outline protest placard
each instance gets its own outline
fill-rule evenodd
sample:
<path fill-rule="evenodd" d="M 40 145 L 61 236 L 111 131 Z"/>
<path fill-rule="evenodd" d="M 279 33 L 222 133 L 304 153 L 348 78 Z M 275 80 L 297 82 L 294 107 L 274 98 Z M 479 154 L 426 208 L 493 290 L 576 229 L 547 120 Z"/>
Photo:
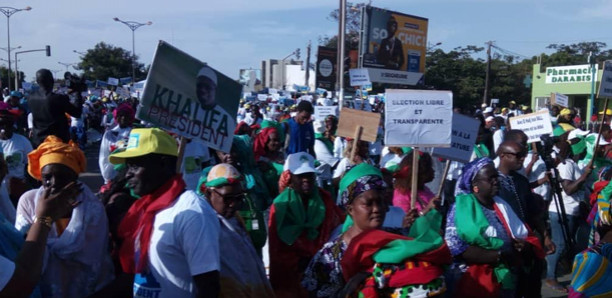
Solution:
<path fill-rule="evenodd" d="M 364 68 L 355 68 L 349 70 L 350 80 L 350 85 L 353 86 L 361 86 L 371 84 L 369 76 L 368 70 Z"/>
<path fill-rule="evenodd" d="M 115 86 L 119 85 L 119 79 L 111 77 L 109 77 L 107 81 L 107 84 L 110 85 Z"/>
<path fill-rule="evenodd" d="M 409 90 L 401 89 L 387 89 L 385 95 L 385 145 L 391 146 L 434 147 L 450 147 L 451 143 L 452 111 L 452 92 L 448 91 Z"/>
<path fill-rule="evenodd" d="M 343 108 L 340 113 L 338 128 L 336 132 L 337 136 L 352 138 L 355 137 L 356 128 L 360 126 L 363 128 L 360 139 L 369 142 L 375 142 L 378 134 L 378 128 L 380 124 L 380 113 L 366 112 L 347 108 Z"/>
<path fill-rule="evenodd" d="M 268 95 L 266 94 L 258 94 L 257 97 L 258 100 L 261 101 L 267 101 Z"/>
<path fill-rule="evenodd" d="M 278 92 L 278 90 L 273 88 L 269 88 L 268 91 L 269 94 L 277 94 Z"/>
<path fill-rule="evenodd" d="M 497 98 L 492 98 L 491 100 L 491 104 L 499 104 L 499 99 Z"/>
<path fill-rule="evenodd" d="M 601 80 L 598 92 L 598 98 L 606 97 L 607 98 L 612 98 L 612 60 L 608 60 L 604 62 L 603 69 L 602 79 Z"/>
<path fill-rule="evenodd" d="M 553 131 L 549 113 L 548 110 L 542 110 L 537 112 L 519 116 L 513 117 L 509 119 L 511 129 L 523 130 L 528 137 L 528 143 L 539 142 L 542 135 L 548 134 L 552 134 Z"/>
<path fill-rule="evenodd" d="M 323 120 L 329 115 L 338 116 L 338 106 L 315 106 L 314 109 L 314 116 L 316 120 Z"/>
<path fill-rule="evenodd" d="M 204 63 L 161 40 L 156 50 L 139 106 L 137 118 L 162 127 L 181 136 L 203 142 L 213 149 L 229 152 L 232 142 L 241 90 L 241 85 Z"/>
<path fill-rule="evenodd" d="M 434 148 L 432 153 L 434 156 L 464 163 L 469 162 L 471 157 L 478 133 L 480 122 L 473 118 L 460 114 L 454 113 L 452 117 L 452 122 L 451 145 L 449 148 Z"/>
<path fill-rule="evenodd" d="M 556 105 L 558 105 L 564 107 L 569 107 L 569 103 L 568 96 L 558 93 L 551 93 L 551 104 Z"/>
<path fill-rule="evenodd" d="M 122 87 L 116 87 L 118 88 L 114 91 L 121 97 L 126 98 L 130 97 L 130 93 L 126 88 Z"/>

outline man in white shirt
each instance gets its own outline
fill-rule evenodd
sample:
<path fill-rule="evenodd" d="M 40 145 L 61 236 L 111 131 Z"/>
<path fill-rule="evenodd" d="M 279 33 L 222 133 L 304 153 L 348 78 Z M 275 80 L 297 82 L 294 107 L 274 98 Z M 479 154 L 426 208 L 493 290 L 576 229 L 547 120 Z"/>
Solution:
<path fill-rule="evenodd" d="M 27 138 L 21 135 L 14 133 L 14 127 L 15 115 L 12 113 L 8 104 L 0 101 L 0 145 L 4 155 L 8 168 L 8 172 L 4 179 L 4 183 L 8 188 L 11 200 L 15 206 L 21 195 L 26 191 L 25 170 L 27 163 L 27 154 L 33 150 L 31 143 Z"/>
<path fill-rule="evenodd" d="M 185 189 L 186 185 L 181 176 L 175 172 L 178 152 L 176 141 L 164 131 L 152 127 L 152 129 L 133 129 L 130 134 L 127 147 L 110 155 L 109 159 L 112 164 L 126 163 L 128 169 L 126 175 L 128 185 L 140 198 L 131 206 L 119 227 L 119 234 L 124 238 L 119 257 L 124 271 L 129 274 L 117 279 L 113 284 L 97 294 L 98 297 L 114 297 L 132 290 L 133 297 L 216 297 L 219 292 L 219 271 L 220 267 L 219 246 L 219 222 L 215 212 L 207 202 L 193 191 Z"/>

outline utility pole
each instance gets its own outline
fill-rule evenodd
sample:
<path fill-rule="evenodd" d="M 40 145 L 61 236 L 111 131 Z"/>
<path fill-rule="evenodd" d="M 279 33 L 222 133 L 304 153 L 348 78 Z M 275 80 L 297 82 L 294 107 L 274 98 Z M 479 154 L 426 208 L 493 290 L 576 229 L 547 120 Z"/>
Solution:
<path fill-rule="evenodd" d="M 310 39 L 307 46 L 306 61 L 306 67 L 305 82 L 305 86 L 309 86 L 309 80 L 310 74 L 309 76 L 310 64 L 311 46 L 311 42 Z"/>
<path fill-rule="evenodd" d="M 483 98 L 483 103 L 488 103 L 489 91 L 489 80 L 491 68 L 491 48 L 493 44 L 493 41 L 489 41 L 485 43 L 488 47 L 487 48 L 487 66 L 486 71 L 485 84 Z"/>
<path fill-rule="evenodd" d="M 345 48 L 346 14 L 346 0 L 339 0 L 339 27 L 337 53 L 337 78 L 336 89 L 338 93 L 338 101 L 339 109 L 342 109 L 343 105 L 344 95 L 344 69 L 345 67 L 344 62 Z"/>

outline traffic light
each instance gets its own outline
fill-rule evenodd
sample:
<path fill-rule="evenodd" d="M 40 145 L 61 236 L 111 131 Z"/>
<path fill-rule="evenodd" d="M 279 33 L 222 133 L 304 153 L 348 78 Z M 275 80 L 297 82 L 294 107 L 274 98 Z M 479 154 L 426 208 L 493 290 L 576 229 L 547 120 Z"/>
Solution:
<path fill-rule="evenodd" d="M 51 56 L 51 49 L 50 45 L 46 45 L 45 51 L 46 49 L 46 55 L 47 57 Z"/>
<path fill-rule="evenodd" d="M 295 52 L 296 57 L 299 61 L 300 57 L 300 48 L 297 48 Z"/>

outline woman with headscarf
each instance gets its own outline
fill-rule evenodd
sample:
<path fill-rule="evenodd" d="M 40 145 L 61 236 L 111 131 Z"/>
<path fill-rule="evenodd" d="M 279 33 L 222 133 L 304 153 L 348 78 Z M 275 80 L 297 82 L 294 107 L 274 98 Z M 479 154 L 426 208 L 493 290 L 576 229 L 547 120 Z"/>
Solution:
<path fill-rule="evenodd" d="M 271 197 L 275 197 L 279 193 L 278 188 L 278 184 L 279 178 L 283 170 L 283 165 L 285 157 L 284 153 L 281 149 L 282 147 L 282 143 L 277 129 L 273 127 L 265 127 L 254 137 L 253 148 L 254 158 L 265 182 Z"/>
<path fill-rule="evenodd" d="M 394 174 L 395 180 L 393 199 L 393 205 L 402 208 L 406 213 L 415 208 L 419 213 L 424 214 L 436 208 L 440 200 L 425 184 L 433 180 L 435 172 L 433 168 L 432 159 L 428 153 L 419 151 L 418 162 L 419 169 L 418 170 L 417 191 L 416 206 L 411 206 L 412 168 L 412 162 L 414 151 L 412 151 L 403 158 L 399 165 L 399 170 Z"/>
<path fill-rule="evenodd" d="M 76 197 L 77 207 L 57 220 L 52 226 L 48 240 L 49 257 L 40 284 L 43 296 L 66 297 L 85 297 L 100 289 L 113 279 L 113 268 L 108 249 L 108 221 L 102 204 L 85 184 L 80 183 L 81 193 Z M 42 144 L 28 155 L 28 171 L 31 176 L 42 182 L 42 187 L 24 193 L 20 199 L 17 210 L 17 219 L 15 227 L 25 233 L 35 221 L 35 211 L 41 199 L 49 193 L 54 194 L 70 183 L 77 183 L 78 175 L 86 170 L 86 162 L 84 154 L 74 143 L 67 144 L 55 136 L 48 136 Z"/>
<path fill-rule="evenodd" d="M 245 193 L 242 176 L 231 164 L 218 164 L 211 169 L 203 186 L 203 192 L 206 199 L 215 210 L 220 223 L 219 244 L 220 251 L 225 255 L 221 258 L 220 279 L 220 297 L 273 297 L 274 294 L 266 275 L 261 258 L 257 253 L 246 230 L 245 224 L 238 213 L 244 201 Z"/>
<path fill-rule="evenodd" d="M 575 256 L 573 265 L 571 282 L 569 288 L 569 297 L 583 298 L 584 297 L 609 297 L 612 293 L 612 267 L 610 263 L 612 259 L 612 214 L 610 209 L 612 190 L 612 184 L 609 184 L 598 194 L 596 203 L 593 208 L 595 215 L 593 219 L 593 226 L 598 236 L 596 242 L 580 253 Z"/>
<path fill-rule="evenodd" d="M 316 187 L 315 178 L 314 157 L 304 152 L 300 152 L 289 155 L 285 164 L 290 174 L 289 186 L 275 199 L 271 207 L 268 229 L 269 236 L 270 280 L 277 297 L 308 297 L 308 292 L 300 286 L 304 271 L 312 258 L 316 253 L 328 240 L 333 230 L 341 224 L 344 219 L 344 214 L 334 202 L 329 193 Z"/>
<path fill-rule="evenodd" d="M 261 249 L 265 245 L 267 234 L 265 227 L 266 224 L 263 213 L 269 207 L 272 198 L 270 197 L 269 192 L 259 170 L 255 165 L 252 148 L 251 137 L 244 135 L 235 135 L 233 139 L 232 146 L 228 153 L 217 150 L 211 150 L 211 154 L 217 159 L 215 164 L 222 163 L 231 164 L 243 175 L 244 185 L 246 192 L 245 203 L 240 211 L 240 214 L 244 221 L 248 232 L 258 253 L 261 253 Z M 206 179 L 212 166 L 203 170 L 198 185 L 197 192 L 202 195 Z"/>
<path fill-rule="evenodd" d="M 454 288 L 451 294 L 460 297 L 514 297 L 516 289 L 516 278 L 522 268 L 521 262 L 529 254 L 533 254 L 539 258 L 543 258 L 544 254 L 538 239 L 534 237 L 529 229 L 519 218 L 505 201 L 496 196 L 498 189 L 498 173 L 492 161 L 488 158 L 480 158 L 469 163 L 464 166 L 458 182 L 459 193 L 447 216 L 447 224 L 445 234 L 446 241 L 455 260 L 451 270 L 454 274 L 449 281 L 449 287 Z"/>
<path fill-rule="evenodd" d="M 100 172 L 106 185 L 115 177 L 117 173 L 114 169 L 114 165 L 109 162 L 108 157 L 115 150 L 126 146 L 135 116 L 135 112 L 129 104 L 125 103 L 120 105 L 113 111 L 114 119 L 117 125 L 105 132 L 102 138 L 100 146 L 98 164 L 99 162 Z"/>
<path fill-rule="evenodd" d="M 346 209 L 348 214 L 343 229 L 343 233 L 324 245 L 315 256 L 306 270 L 302 284 L 314 297 L 336 297 L 344 287 L 348 278 L 352 278 L 354 273 L 362 271 L 369 271 L 368 276 L 376 270 L 372 270 L 373 267 L 383 271 L 389 268 L 381 268 L 388 265 L 377 264 L 376 267 L 366 254 L 360 255 L 363 251 L 361 245 L 368 246 L 374 251 L 384 251 L 384 246 L 390 242 L 382 239 L 392 240 L 399 236 L 401 240 L 409 238 L 380 231 L 369 234 L 373 238 L 383 241 L 377 244 L 385 243 L 378 247 L 370 245 L 365 238 L 360 236 L 374 230 L 381 230 L 388 208 L 386 195 L 391 195 L 386 192 L 387 186 L 380 171 L 374 167 L 366 164 L 361 164 L 349 170 L 341 182 L 341 192 L 342 204 Z M 431 286 L 430 294 L 441 293 L 442 289 L 433 285 L 444 285 L 440 278 L 443 271 L 439 268 L 436 280 Z M 375 289 L 370 288 L 364 293 L 372 293 L 393 292 L 384 281 L 380 288 Z M 416 217 L 411 216 L 404 218 L 404 228 L 410 228 Z M 351 252 L 358 252 L 345 261 L 343 257 L 349 246 L 354 248 Z M 343 269 L 346 264 L 352 273 L 344 274 Z M 358 245 L 353 245 L 354 238 L 360 238 Z M 446 259 L 450 261 L 450 255 L 446 248 Z M 401 229 L 388 229 L 400 233 Z M 439 257 L 438 261 L 443 261 L 445 257 Z M 366 284 L 372 281 L 376 277 L 372 277 Z M 397 264 L 396 270 L 403 265 Z M 408 283 L 400 287 L 408 287 Z M 439 234 L 437 238 L 442 242 Z M 367 264 L 360 268 L 362 263 Z M 417 252 L 411 249 L 411 253 Z"/>

